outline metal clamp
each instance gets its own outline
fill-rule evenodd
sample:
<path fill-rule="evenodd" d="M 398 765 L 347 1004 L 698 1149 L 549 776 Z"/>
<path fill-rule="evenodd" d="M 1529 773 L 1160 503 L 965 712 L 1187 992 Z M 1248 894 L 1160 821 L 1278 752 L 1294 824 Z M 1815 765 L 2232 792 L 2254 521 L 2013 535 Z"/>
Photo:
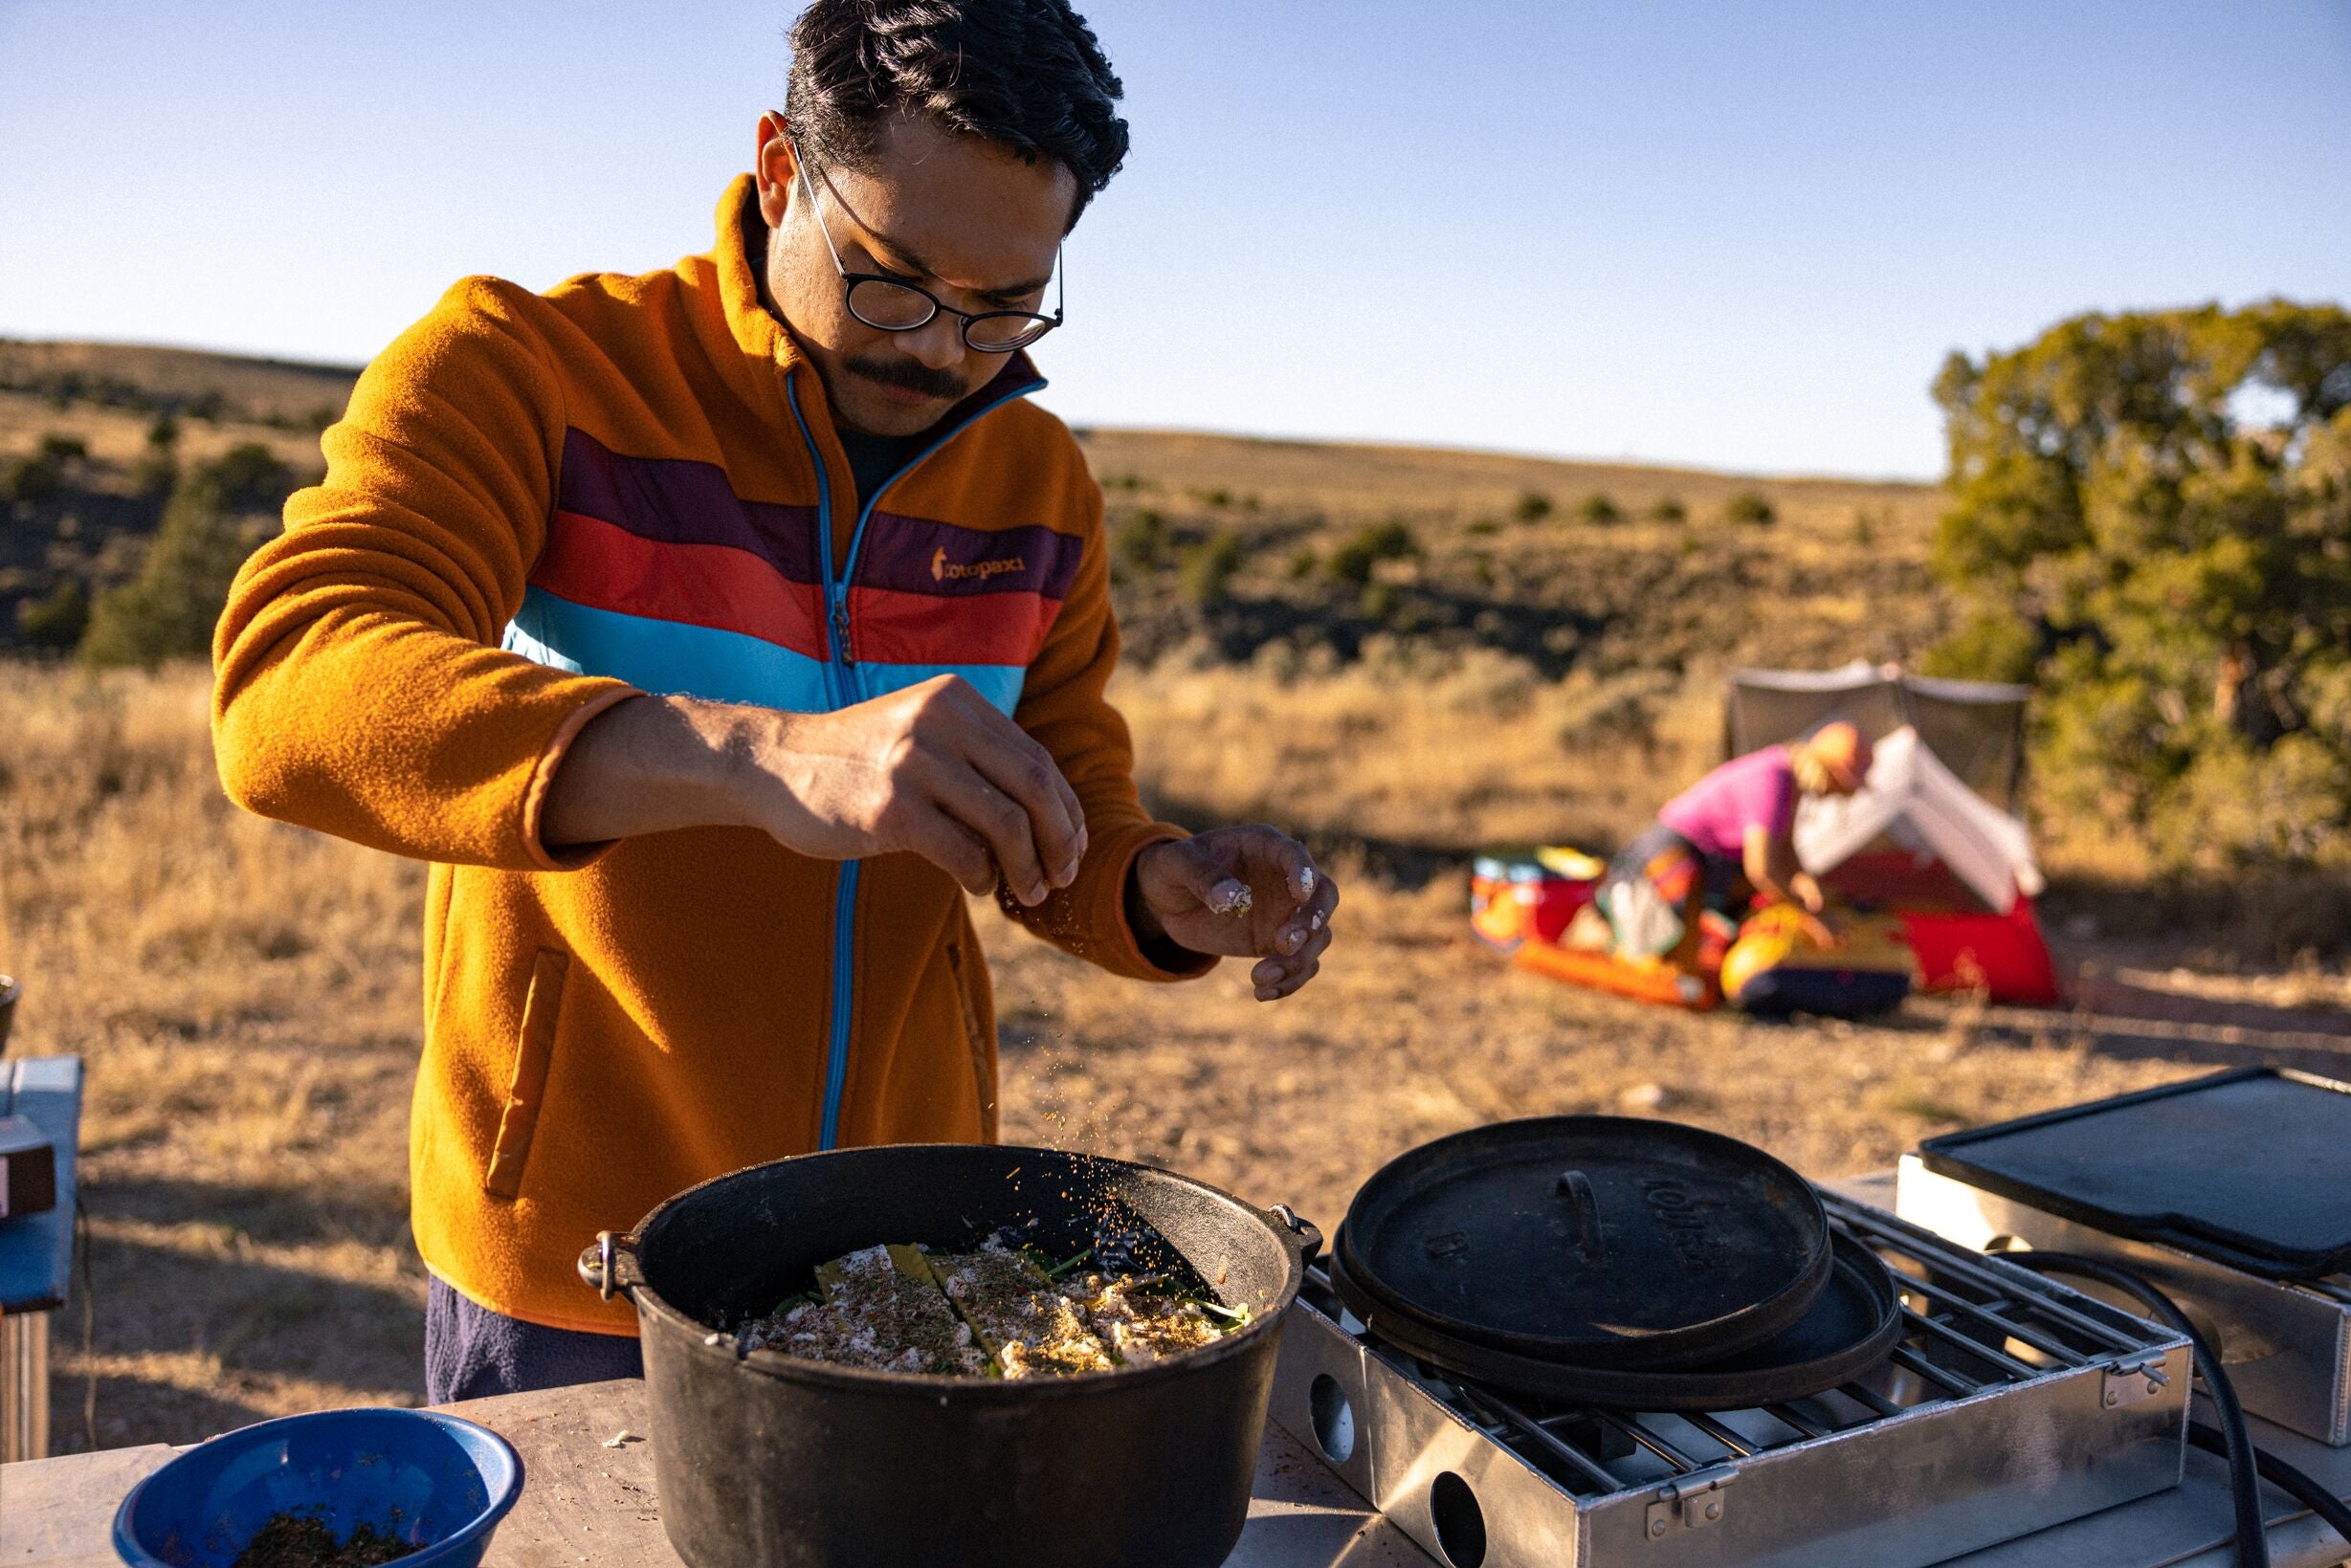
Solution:
<path fill-rule="evenodd" d="M 2106 1369 L 2101 1380 L 2101 1403 L 2110 1409 L 2125 1407 L 2154 1398 L 2168 1384 L 2169 1377 L 2159 1358 L 2149 1358 L 2140 1360 L 2118 1363 Z"/>
<path fill-rule="evenodd" d="M 577 1270 L 584 1283 L 596 1290 L 603 1300 L 610 1301 L 615 1293 L 618 1270 L 618 1240 L 614 1233 L 608 1230 L 599 1232 L 596 1242 L 583 1251 L 578 1261 Z"/>
<path fill-rule="evenodd" d="M 1719 1466 L 1692 1472 L 1663 1485 L 1646 1510 L 1646 1535 L 1652 1541 L 1668 1535 L 1676 1517 L 1684 1529 L 1708 1529 L 1718 1524 L 1725 1517 L 1727 1502 L 1722 1491 L 1738 1479 L 1740 1473 L 1734 1466 Z"/>

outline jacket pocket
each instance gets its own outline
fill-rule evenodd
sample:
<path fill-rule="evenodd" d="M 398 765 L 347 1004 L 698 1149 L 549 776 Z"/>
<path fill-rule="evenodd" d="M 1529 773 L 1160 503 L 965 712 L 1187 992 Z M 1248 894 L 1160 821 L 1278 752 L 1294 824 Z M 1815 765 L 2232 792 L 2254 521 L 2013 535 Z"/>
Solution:
<path fill-rule="evenodd" d="M 984 1006 L 977 993 L 978 978 L 971 971 L 979 961 L 960 941 L 950 940 L 946 945 L 946 953 L 961 1011 L 986 1139 L 992 1142 L 997 1136 L 998 1120 L 993 1028 L 983 1022 Z"/>
<path fill-rule="evenodd" d="M 517 1196 L 543 1100 L 569 958 L 561 950 L 541 949 L 536 955 L 520 1027 L 513 1074 L 484 1180 L 484 1189 L 493 1196 L 510 1201 Z"/>

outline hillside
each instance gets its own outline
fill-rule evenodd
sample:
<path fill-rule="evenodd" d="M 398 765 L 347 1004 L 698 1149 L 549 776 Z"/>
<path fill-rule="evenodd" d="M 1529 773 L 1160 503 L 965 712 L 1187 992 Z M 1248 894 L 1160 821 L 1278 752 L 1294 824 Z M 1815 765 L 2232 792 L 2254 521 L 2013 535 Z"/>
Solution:
<path fill-rule="evenodd" d="M 1675 677 L 1732 661 L 1827 662 L 1910 654 L 1939 627 L 1921 564 L 1939 497 L 1931 487 L 1812 478 L 1770 478 L 1455 451 L 1260 440 L 1164 431 L 1085 431 L 1082 440 L 1107 493 L 1120 604 L 1132 660 L 1147 665 L 1179 651 L 1222 663 L 1270 656 L 1348 664 L 1379 638 L 1458 651 L 1482 648 L 1524 661 L 1545 679 L 1647 671 Z M 163 348 L 0 341 L 0 468 L 55 436 L 81 446 L 52 494 L 11 504 L 0 543 L 0 646 L 27 646 L 21 612 L 74 580 L 93 594 L 132 573 L 163 501 L 142 462 L 159 415 L 176 423 L 178 460 L 202 461 L 243 442 L 258 442 L 301 474 L 319 469 L 316 434 L 346 399 L 354 370 Z M 1772 521 L 1730 521 L 1729 510 L 1760 497 Z"/>

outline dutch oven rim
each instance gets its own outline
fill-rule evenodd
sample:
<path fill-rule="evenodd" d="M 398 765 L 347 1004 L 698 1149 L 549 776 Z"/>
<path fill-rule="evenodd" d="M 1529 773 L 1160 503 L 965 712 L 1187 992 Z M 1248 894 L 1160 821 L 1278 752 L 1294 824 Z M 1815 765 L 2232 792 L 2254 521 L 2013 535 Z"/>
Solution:
<path fill-rule="evenodd" d="M 940 1404 L 954 1399 L 1023 1401 L 1076 1398 L 1187 1374 L 1247 1352 L 1262 1332 L 1275 1332 L 1305 1283 L 1307 1264 L 1321 1249 L 1320 1229 L 1283 1204 L 1269 1211 L 1197 1177 L 1142 1162 L 1040 1146 L 932 1142 L 861 1145 L 784 1157 L 711 1177 L 662 1201 L 625 1233 L 604 1231 L 580 1254 L 578 1271 L 588 1288 L 627 1299 L 638 1314 L 641 1342 L 649 1316 L 685 1336 L 687 1352 L 770 1379 L 899 1395 Z M 782 1165 L 846 1157 L 872 1157 L 897 1151 L 1005 1151 L 1109 1167 L 1176 1181 L 1223 1202 L 1263 1225 L 1286 1258 L 1285 1277 L 1275 1306 L 1213 1343 L 1142 1365 L 1024 1379 L 896 1372 L 842 1366 L 767 1350 L 738 1351 L 736 1337 L 688 1315 L 646 1281 L 639 1250 L 645 1231 L 664 1213 L 704 1190 Z"/>

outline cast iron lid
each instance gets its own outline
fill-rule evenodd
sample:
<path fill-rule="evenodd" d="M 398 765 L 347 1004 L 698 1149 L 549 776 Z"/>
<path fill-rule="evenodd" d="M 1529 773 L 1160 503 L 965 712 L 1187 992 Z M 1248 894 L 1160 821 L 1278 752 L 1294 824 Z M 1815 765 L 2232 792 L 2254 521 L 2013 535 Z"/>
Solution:
<path fill-rule="evenodd" d="M 1666 1121 L 1612 1116 L 1560 1116 L 1501 1123 L 1459 1133 L 1411 1150 L 1382 1168 L 1356 1193 L 1334 1250 L 1354 1285 L 1386 1320 L 1408 1319 L 1450 1342 L 1480 1344 L 1525 1358 L 1598 1367 L 1682 1366 L 1735 1354 L 1790 1326 L 1813 1304 L 1830 1273 L 1830 1227 L 1816 1194 L 1793 1170 L 1760 1150 L 1717 1134 Z"/>
<path fill-rule="evenodd" d="M 2229 1071 L 1930 1139 L 1921 1144 L 1921 1161 L 1935 1172 L 2113 1234 L 2167 1245 L 2272 1278 L 2316 1278 L 2351 1270 L 2351 1085 L 2290 1070 L 2251 1069 Z"/>
<path fill-rule="evenodd" d="M 1811 1396 L 1849 1381 L 1880 1362 L 1903 1335 L 1899 1294 L 1887 1269 L 1868 1247 L 1841 1230 L 1832 1236 L 1832 1270 L 1829 1283 L 1800 1319 L 1756 1346 L 1700 1366 L 1669 1370 L 1598 1368 L 1537 1359 L 1431 1334 L 1415 1322 L 1391 1316 L 1364 1319 L 1367 1330 L 1426 1361 L 1500 1388 L 1587 1405 L 1652 1411 L 1719 1411 L 1749 1408 Z M 1335 1259 L 1328 1265 L 1333 1286 L 1352 1313 L 1364 1316 L 1361 1292 Z"/>

